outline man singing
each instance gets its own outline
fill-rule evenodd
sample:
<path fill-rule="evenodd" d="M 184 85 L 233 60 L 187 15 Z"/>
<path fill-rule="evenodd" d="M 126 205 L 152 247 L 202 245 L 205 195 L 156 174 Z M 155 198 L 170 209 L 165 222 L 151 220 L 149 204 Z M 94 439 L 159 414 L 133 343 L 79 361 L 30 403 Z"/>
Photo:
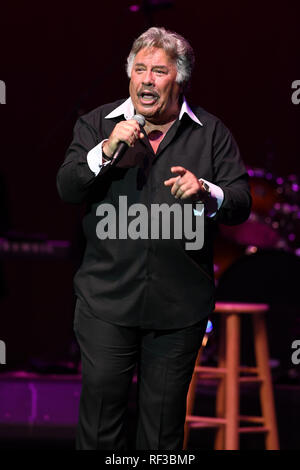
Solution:
<path fill-rule="evenodd" d="M 81 350 L 82 368 L 82 387 L 76 443 L 77 449 L 124 450 L 126 445 L 124 421 L 130 386 L 137 365 L 138 391 L 138 414 L 136 449 L 151 450 L 182 450 L 186 399 L 195 361 L 207 325 L 207 317 L 214 310 L 213 231 L 218 222 L 231 225 L 241 223 L 248 218 L 251 205 L 247 174 L 235 142 L 230 132 L 219 119 L 199 107 L 190 107 L 183 95 L 190 81 L 194 62 L 194 53 L 189 43 L 177 33 L 153 27 L 136 39 L 127 60 L 130 98 L 101 106 L 79 118 L 75 125 L 73 139 L 57 177 L 59 195 L 65 202 L 87 204 L 83 225 L 87 242 L 83 260 L 74 280 L 77 300 L 73 327 Z M 186 232 L 179 230 L 177 217 L 160 220 L 163 227 L 154 236 L 150 224 L 156 221 L 151 209 L 159 207 L 175 208 L 180 211 L 191 207 L 193 228 L 202 217 L 204 224 L 204 242 L 198 250 L 188 246 Z M 137 207 L 145 209 L 135 225 L 137 236 L 130 236 L 128 226 L 137 214 Z M 177 237 L 164 231 L 166 225 L 177 230 Z M 126 150 L 120 151 L 125 142 Z"/>

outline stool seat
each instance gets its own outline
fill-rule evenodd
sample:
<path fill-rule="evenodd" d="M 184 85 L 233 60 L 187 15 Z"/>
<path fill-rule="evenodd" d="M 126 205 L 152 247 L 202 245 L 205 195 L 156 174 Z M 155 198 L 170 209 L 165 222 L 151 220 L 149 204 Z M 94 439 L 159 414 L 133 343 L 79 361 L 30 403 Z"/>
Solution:
<path fill-rule="evenodd" d="M 216 302 L 215 311 L 220 317 L 220 332 L 218 366 L 212 367 L 200 366 L 202 347 L 199 352 L 189 390 L 187 400 L 187 408 L 185 428 L 184 449 L 187 447 L 190 428 L 216 427 L 215 450 L 239 450 L 239 434 L 244 433 L 263 433 L 265 436 L 266 450 L 279 450 L 279 444 L 271 375 L 269 364 L 269 358 L 267 334 L 264 316 L 270 305 L 262 303 Z M 196 416 L 193 413 L 197 381 L 202 378 L 212 377 L 218 379 L 218 385 L 216 397 L 216 417 Z M 256 363 L 255 367 L 240 366 L 240 321 L 244 314 L 250 315 L 253 323 L 253 337 Z M 257 383 L 260 388 L 260 394 L 261 416 L 241 416 L 239 412 L 240 383 Z M 247 426 L 242 426 L 242 423 L 251 423 Z"/>
<path fill-rule="evenodd" d="M 246 314 L 253 313 L 258 313 L 265 312 L 269 310 L 269 306 L 268 304 L 260 303 L 254 303 L 256 304 L 251 303 L 229 302 L 216 302 L 214 312 L 217 313 L 248 313 Z"/>

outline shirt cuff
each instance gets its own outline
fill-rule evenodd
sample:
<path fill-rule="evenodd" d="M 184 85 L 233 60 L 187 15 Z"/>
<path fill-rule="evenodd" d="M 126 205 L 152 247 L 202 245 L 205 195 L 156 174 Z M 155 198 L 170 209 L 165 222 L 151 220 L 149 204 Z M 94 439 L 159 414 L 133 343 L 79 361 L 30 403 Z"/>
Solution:
<path fill-rule="evenodd" d="M 210 190 L 210 195 L 209 199 L 205 202 L 205 213 L 208 217 L 213 218 L 217 211 L 221 206 L 223 202 L 224 198 L 224 193 L 222 189 L 218 186 L 200 177 L 199 181 L 203 181 L 204 182 L 209 186 Z M 200 212 L 194 209 L 194 215 L 202 215 L 202 212 Z"/>
<path fill-rule="evenodd" d="M 105 139 L 88 152 L 87 157 L 87 162 L 89 167 L 93 173 L 97 176 L 102 168 L 108 164 L 110 164 L 109 160 L 108 162 L 103 162 L 102 153 L 102 144 L 108 140 L 109 139 Z"/>

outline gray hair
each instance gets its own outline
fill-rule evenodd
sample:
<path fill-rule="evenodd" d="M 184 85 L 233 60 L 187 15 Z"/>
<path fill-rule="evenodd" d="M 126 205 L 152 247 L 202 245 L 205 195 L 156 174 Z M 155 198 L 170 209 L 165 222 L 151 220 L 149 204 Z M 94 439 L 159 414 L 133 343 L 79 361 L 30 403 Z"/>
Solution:
<path fill-rule="evenodd" d="M 184 87 L 187 86 L 190 80 L 195 60 L 194 52 L 188 41 L 176 32 L 169 31 L 161 27 L 151 27 L 134 41 L 133 45 L 127 60 L 126 70 L 129 78 L 130 78 L 135 57 L 140 50 L 144 48 L 152 48 L 150 47 L 162 48 L 176 64 L 177 72 L 176 82 L 183 85 Z"/>

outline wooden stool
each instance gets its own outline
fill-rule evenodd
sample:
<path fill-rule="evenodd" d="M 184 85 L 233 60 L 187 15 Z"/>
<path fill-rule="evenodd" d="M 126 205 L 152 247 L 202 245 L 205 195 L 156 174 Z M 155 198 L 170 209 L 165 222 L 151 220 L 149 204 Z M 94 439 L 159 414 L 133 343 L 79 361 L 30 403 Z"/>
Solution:
<path fill-rule="evenodd" d="M 184 449 L 187 448 L 189 428 L 216 427 L 215 450 L 239 450 L 239 433 L 265 433 L 265 445 L 267 450 L 279 450 L 279 444 L 274 401 L 271 374 L 269 364 L 269 356 L 267 335 L 264 314 L 270 307 L 265 304 L 217 302 L 215 312 L 221 316 L 219 354 L 218 367 L 212 367 L 200 366 L 201 348 L 199 352 L 187 399 L 187 411 L 185 429 Z M 216 398 L 216 417 L 192 416 L 198 375 L 219 379 Z M 253 320 L 256 367 L 240 367 L 240 314 L 250 314 Z M 249 383 L 256 382 L 260 384 L 260 400 L 262 416 L 239 416 L 239 403 L 240 383 Z M 241 426 L 240 423 L 251 423 L 253 426 Z"/>

